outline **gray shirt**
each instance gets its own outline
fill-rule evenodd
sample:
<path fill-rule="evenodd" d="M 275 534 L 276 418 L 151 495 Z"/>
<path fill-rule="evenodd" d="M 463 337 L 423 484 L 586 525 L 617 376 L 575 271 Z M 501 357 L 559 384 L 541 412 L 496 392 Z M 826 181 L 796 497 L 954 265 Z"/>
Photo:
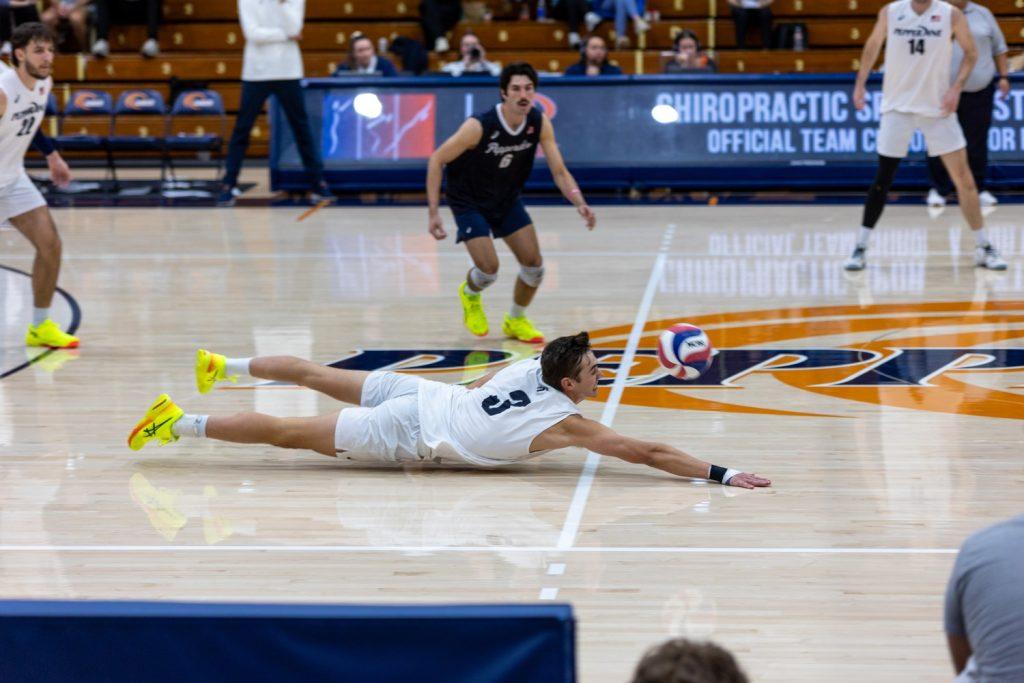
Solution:
<path fill-rule="evenodd" d="M 1024 542 L 1024 514 L 978 532 L 967 539 L 960 550 L 947 589 L 945 604 L 945 630 L 948 634 L 967 637 L 978 671 L 977 681 L 1024 681 Z"/>
<path fill-rule="evenodd" d="M 963 89 L 964 92 L 977 92 L 990 85 L 997 72 L 994 57 L 1006 53 L 1008 49 L 1005 38 L 992 12 L 987 8 L 973 2 L 968 2 L 963 11 L 966 18 L 978 52 L 978 59 Z M 954 81 L 963 60 L 963 50 L 955 40 L 951 68 L 951 77 Z"/>

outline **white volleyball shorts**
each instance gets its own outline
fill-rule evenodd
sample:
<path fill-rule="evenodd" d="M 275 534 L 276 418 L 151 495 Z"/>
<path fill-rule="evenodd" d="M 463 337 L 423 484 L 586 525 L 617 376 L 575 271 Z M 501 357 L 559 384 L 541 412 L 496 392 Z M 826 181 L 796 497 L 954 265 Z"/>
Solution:
<path fill-rule="evenodd" d="M 0 187 L 0 223 L 21 215 L 46 204 L 45 200 L 27 174 L 23 172 L 16 179 L 4 186 Z"/>
<path fill-rule="evenodd" d="M 966 140 L 955 113 L 941 118 L 894 111 L 888 111 L 881 114 L 877 143 L 877 151 L 879 155 L 897 158 L 903 158 L 907 156 L 911 140 L 915 130 L 921 130 L 924 137 L 928 156 L 940 156 L 966 147 Z"/>
<path fill-rule="evenodd" d="M 387 371 L 374 371 L 365 379 L 359 407 L 347 408 L 340 412 L 335 429 L 335 445 L 338 457 L 360 461 L 386 462 L 419 461 L 431 453 L 420 440 L 418 393 L 420 384 L 426 380 L 418 377 Z"/>

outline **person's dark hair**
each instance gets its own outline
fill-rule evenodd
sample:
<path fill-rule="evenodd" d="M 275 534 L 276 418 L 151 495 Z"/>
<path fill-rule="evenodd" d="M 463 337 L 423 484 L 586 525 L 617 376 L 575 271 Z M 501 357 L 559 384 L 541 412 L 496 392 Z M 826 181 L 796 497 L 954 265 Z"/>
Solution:
<path fill-rule="evenodd" d="M 375 47 L 371 38 L 365 34 L 361 33 L 357 33 L 351 36 L 348 53 L 348 64 L 351 70 L 356 70 L 357 66 L 355 55 L 355 51 L 357 43 L 362 40 L 366 40 L 370 42 L 371 46 Z"/>
<path fill-rule="evenodd" d="M 502 94 L 505 94 L 513 77 L 518 75 L 528 77 L 536 90 L 539 84 L 539 79 L 536 71 L 529 63 L 523 62 L 513 62 L 504 67 L 500 74 L 499 86 Z"/>
<path fill-rule="evenodd" d="M 689 29 L 683 29 L 678 32 L 673 41 L 673 45 L 676 51 L 679 52 L 679 45 L 680 41 L 687 38 L 693 40 L 696 46 L 696 49 L 699 54 L 701 47 L 701 43 L 696 33 Z"/>
<path fill-rule="evenodd" d="M 639 662 L 631 683 L 749 683 L 747 677 L 730 652 L 711 642 L 695 642 L 682 638 L 667 641 L 649 650 Z"/>
<path fill-rule="evenodd" d="M 605 45 L 606 54 L 602 64 L 608 63 L 608 49 L 607 41 L 601 35 L 592 33 L 584 37 L 584 38 L 580 46 L 580 62 L 585 63 L 587 58 L 586 53 L 591 42 L 596 39 L 602 41 Z"/>
<path fill-rule="evenodd" d="M 14 66 L 18 66 L 18 61 L 15 50 L 24 49 L 33 41 L 46 42 L 53 44 L 56 42 L 54 34 L 50 28 L 44 24 L 39 22 L 29 22 L 18 25 L 13 32 L 10 40 L 12 48 L 11 59 Z"/>
<path fill-rule="evenodd" d="M 578 381 L 584 358 L 591 348 L 588 332 L 584 331 L 576 335 L 560 337 L 549 343 L 542 352 L 540 360 L 543 379 L 545 383 L 562 392 L 561 379 L 566 377 Z"/>

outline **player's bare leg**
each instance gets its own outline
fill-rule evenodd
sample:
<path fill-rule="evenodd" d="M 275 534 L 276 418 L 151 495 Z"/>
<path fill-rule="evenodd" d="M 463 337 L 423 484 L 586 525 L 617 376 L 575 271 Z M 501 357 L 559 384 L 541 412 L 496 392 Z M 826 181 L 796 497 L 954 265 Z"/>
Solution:
<path fill-rule="evenodd" d="M 485 336 L 489 330 L 489 324 L 482 306 L 481 292 L 496 281 L 499 267 L 499 259 L 492 238 L 487 236 L 473 238 L 463 242 L 474 265 L 467 273 L 466 281 L 459 286 L 459 294 L 464 316 L 464 323 L 469 331 L 476 336 Z"/>
<path fill-rule="evenodd" d="M 532 302 L 543 279 L 544 274 L 543 261 L 536 232 L 533 225 L 529 225 L 503 238 L 521 266 L 515 285 L 512 307 L 503 324 L 503 330 L 506 335 L 522 341 L 534 343 L 543 342 L 543 333 L 536 329 L 526 315 L 526 309 Z"/>
<path fill-rule="evenodd" d="M 234 443 L 271 445 L 282 448 L 310 450 L 332 457 L 336 456 L 335 441 L 335 430 L 339 413 L 308 418 L 281 418 L 259 413 L 242 413 L 225 417 L 210 416 L 205 423 L 205 436 L 212 439 Z"/>
<path fill-rule="evenodd" d="M 62 243 L 54 223 L 46 206 L 41 206 L 9 219 L 10 223 L 26 237 L 36 250 L 32 273 L 32 284 L 34 304 L 35 308 L 50 308 L 57 284 L 61 265 Z"/>
<path fill-rule="evenodd" d="M 975 264 L 992 270 L 1005 270 L 1007 265 L 990 242 L 985 229 L 977 187 L 970 169 L 965 148 L 960 149 L 940 156 L 957 190 L 957 194 L 962 214 L 974 233 L 976 245 Z"/>
<path fill-rule="evenodd" d="M 249 361 L 249 373 L 252 377 L 296 384 L 309 388 L 340 401 L 356 405 L 360 404 L 363 386 L 370 372 L 333 368 L 292 356 L 268 356 L 254 358 Z"/>

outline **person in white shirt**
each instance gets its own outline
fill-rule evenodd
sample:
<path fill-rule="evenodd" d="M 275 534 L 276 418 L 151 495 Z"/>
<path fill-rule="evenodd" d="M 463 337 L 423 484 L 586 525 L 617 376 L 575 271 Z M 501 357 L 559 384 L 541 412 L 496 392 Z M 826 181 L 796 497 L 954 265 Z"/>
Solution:
<path fill-rule="evenodd" d="M 166 444 L 187 437 L 311 450 L 328 456 L 379 462 L 449 462 L 496 468 L 537 457 L 552 450 L 575 447 L 658 469 L 678 476 L 716 481 L 723 484 L 751 489 L 770 486 L 769 479 L 704 462 L 669 445 L 630 438 L 580 414 L 577 404 L 596 395 L 601 371 L 586 332 L 552 340 L 538 358 L 517 361 L 466 386 L 446 384 L 406 374 L 384 371 L 366 372 L 327 367 L 293 357 L 229 358 L 200 349 L 196 361 L 196 382 L 200 393 L 207 393 L 217 382 L 234 379 L 239 374 L 303 386 L 357 407 L 313 418 L 279 418 L 253 412 L 226 417 L 186 414 L 163 393 L 129 434 L 128 447 L 138 451 L 151 441 Z"/>
<path fill-rule="evenodd" d="M 322 161 L 316 147 L 307 115 L 301 83 L 304 73 L 303 61 L 299 46 L 302 36 L 305 0 L 238 0 L 239 18 L 246 41 L 243 55 L 242 90 L 238 115 L 230 141 L 218 206 L 234 205 L 238 177 L 248 145 L 251 130 L 267 98 L 274 95 L 283 109 L 294 136 L 304 166 L 310 178 L 313 200 L 317 202 L 329 199 L 331 194 L 323 179 Z"/>
<path fill-rule="evenodd" d="M 26 335 L 26 345 L 53 348 L 77 348 L 80 340 L 63 330 L 50 317 L 50 307 L 56 288 L 61 265 L 62 243 L 46 202 L 24 170 L 24 156 L 39 130 L 53 86 L 51 75 L 55 51 L 55 39 L 52 31 L 42 23 L 32 22 L 19 25 L 12 35 L 12 62 L 15 68 L 0 67 L 0 223 L 8 221 L 31 242 L 36 251 L 32 272 L 32 286 L 34 303 L 33 320 Z M 51 147 L 44 150 L 53 182 L 58 185 L 66 185 L 71 179 L 70 171 L 61 156 Z"/>
<path fill-rule="evenodd" d="M 488 75 L 496 77 L 501 74 L 501 65 L 486 60 L 485 51 L 478 37 L 470 32 L 463 36 L 460 44 L 461 60 L 446 64 L 441 68 L 442 72 L 455 76 L 470 75 Z"/>
<path fill-rule="evenodd" d="M 880 123 L 877 136 L 878 170 L 868 193 L 860 229 L 853 252 L 843 265 L 848 272 L 864 270 L 870 237 L 884 209 L 888 193 L 901 160 L 907 155 L 915 129 L 922 131 L 929 156 L 940 157 L 956 186 L 962 213 L 973 232 L 976 244 L 975 266 L 1004 271 L 1008 266 L 988 239 L 979 202 L 978 190 L 967 162 L 966 141 L 955 114 L 965 84 L 977 60 L 977 49 L 962 11 L 941 0 L 898 0 L 884 6 L 863 50 L 853 95 L 854 106 L 859 111 L 865 108 L 867 101 L 866 82 L 884 43 L 885 47 L 885 71 L 883 80 Z M 954 39 L 959 44 L 964 56 L 955 77 L 950 77 Z"/>

